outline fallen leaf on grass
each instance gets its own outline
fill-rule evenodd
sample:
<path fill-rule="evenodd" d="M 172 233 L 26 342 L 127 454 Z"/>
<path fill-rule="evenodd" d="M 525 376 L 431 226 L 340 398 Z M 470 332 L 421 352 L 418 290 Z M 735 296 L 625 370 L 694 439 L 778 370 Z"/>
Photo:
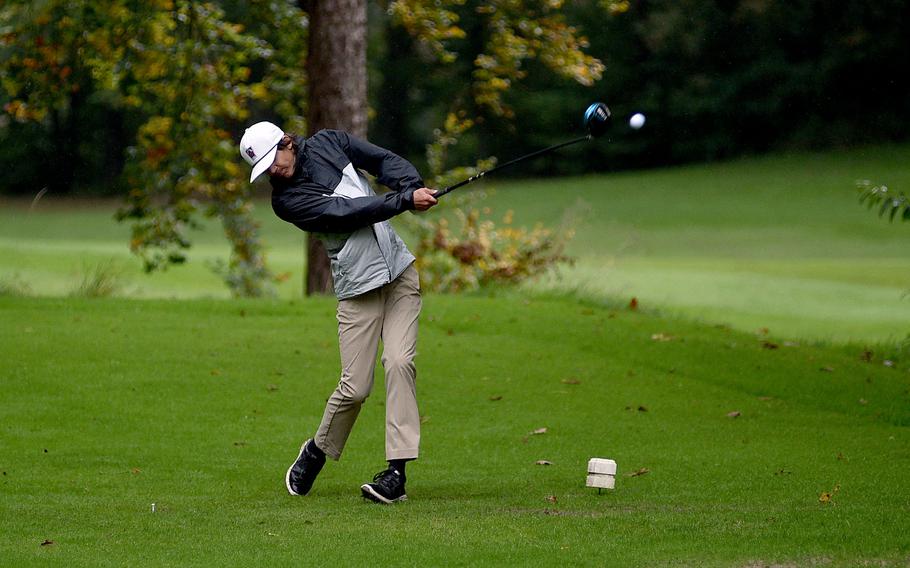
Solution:
<path fill-rule="evenodd" d="M 646 412 L 649 410 L 644 406 L 639 405 L 637 409 L 640 412 Z"/>
<path fill-rule="evenodd" d="M 737 418 L 741 416 L 741 412 L 737 411 L 728 412 L 726 416 L 729 418 Z"/>
<path fill-rule="evenodd" d="M 871 362 L 873 357 L 873 353 L 871 350 L 865 349 L 867 350 L 864 350 L 860 357 L 861 360 L 865 362 Z"/>
<path fill-rule="evenodd" d="M 561 380 L 561 383 L 571 385 L 577 385 L 581 383 L 581 381 L 575 378 L 567 378 Z"/>
<path fill-rule="evenodd" d="M 788 475 L 792 474 L 792 472 L 788 470 L 784 469 L 780 469 L 774 473 L 775 476 L 784 475 Z"/>
<path fill-rule="evenodd" d="M 867 399 L 861 398 L 857 402 L 861 405 L 867 405 L 868 403 Z"/>
<path fill-rule="evenodd" d="M 547 433 L 548 429 L 548 428 L 544 427 L 533 430 L 530 434 L 533 435 L 539 435 Z"/>
<path fill-rule="evenodd" d="M 673 340 L 673 336 L 668 334 L 661 333 L 651 334 L 651 339 L 655 341 L 662 342 L 668 342 Z"/>
<path fill-rule="evenodd" d="M 774 399 L 774 397 L 770 396 L 760 396 L 759 395 L 758 400 L 765 401 L 770 401 Z"/>
<path fill-rule="evenodd" d="M 492 395 L 494 396 L 490 396 L 489 399 L 491 401 L 498 401 L 502 399 L 503 397 L 500 395 Z"/>
<path fill-rule="evenodd" d="M 137 467 L 135 467 L 130 470 L 132 474 L 139 474 L 141 473 L 141 469 Z"/>
<path fill-rule="evenodd" d="M 420 424 L 424 424 L 430 421 L 431 418 L 428 416 L 423 415 L 425 416 L 420 416 Z"/>
<path fill-rule="evenodd" d="M 553 503 L 557 503 L 557 497 L 554 495 L 550 495 L 546 497 L 546 501 Z"/>
<path fill-rule="evenodd" d="M 552 465 L 552 462 L 551 462 L 547 460 L 537 460 L 536 462 L 535 460 L 535 465 L 540 465 L 547 466 Z"/>
<path fill-rule="evenodd" d="M 55 543 L 54 541 L 45 539 L 41 544 L 41 546 L 45 546 L 54 545 Z"/>
<path fill-rule="evenodd" d="M 883 363 L 884 366 L 888 367 L 892 367 L 894 366 L 894 362 L 891 360 L 884 360 Z"/>
<path fill-rule="evenodd" d="M 209 373 L 213 376 L 217 376 L 221 375 L 221 371 L 218 369 L 212 369 Z"/>
<path fill-rule="evenodd" d="M 633 311 L 637 310 L 639 303 L 636 297 L 634 297 L 630 300 L 629 305 L 629 309 Z"/>
<path fill-rule="evenodd" d="M 848 458 L 845 457 L 842 452 L 838 452 L 836 459 L 839 461 L 848 461 Z"/>
<path fill-rule="evenodd" d="M 825 372 L 833 372 L 834 370 L 834 368 L 830 366 L 824 366 L 819 369 L 819 370 Z"/>
<path fill-rule="evenodd" d="M 770 331 L 769 328 L 765 327 L 762 327 L 758 329 L 757 332 L 759 335 L 768 335 Z"/>
<path fill-rule="evenodd" d="M 778 344 L 771 341 L 765 340 L 763 341 L 762 342 L 762 347 L 766 349 L 773 350 L 778 349 L 779 345 Z"/>
<path fill-rule="evenodd" d="M 279 386 L 274 384 L 270 384 L 266 387 L 269 392 L 274 392 L 279 390 Z"/>
<path fill-rule="evenodd" d="M 832 491 L 828 492 L 822 492 L 819 497 L 819 502 L 826 504 L 834 504 L 833 499 L 839 490 L 839 484 L 836 484 Z"/>
<path fill-rule="evenodd" d="M 650 472 L 651 471 L 647 468 L 640 468 L 639 470 L 625 474 L 626 477 L 635 477 L 639 476 L 644 475 Z"/>

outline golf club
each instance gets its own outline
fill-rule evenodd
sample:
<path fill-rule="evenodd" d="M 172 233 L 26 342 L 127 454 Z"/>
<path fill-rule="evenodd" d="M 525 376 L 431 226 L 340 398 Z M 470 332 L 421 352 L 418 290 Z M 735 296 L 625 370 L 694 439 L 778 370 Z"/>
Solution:
<path fill-rule="evenodd" d="M 473 182 L 489 174 L 513 165 L 521 161 L 549 153 L 561 148 L 574 144 L 602 136 L 606 131 L 610 123 L 611 113 L 607 105 L 601 102 L 595 102 L 588 106 L 584 114 L 583 123 L 588 133 L 584 136 L 548 147 L 511 160 L 488 170 L 482 171 L 469 178 L 441 190 L 434 195 L 437 199 L 455 189 Z"/>

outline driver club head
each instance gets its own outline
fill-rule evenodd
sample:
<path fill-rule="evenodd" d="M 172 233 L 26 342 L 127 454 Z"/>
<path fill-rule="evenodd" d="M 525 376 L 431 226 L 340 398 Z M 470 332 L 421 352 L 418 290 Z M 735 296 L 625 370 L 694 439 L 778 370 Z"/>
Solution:
<path fill-rule="evenodd" d="M 611 113 L 607 105 L 601 102 L 594 102 L 585 110 L 583 123 L 590 136 L 595 137 L 599 137 L 603 135 L 609 126 L 611 117 Z"/>

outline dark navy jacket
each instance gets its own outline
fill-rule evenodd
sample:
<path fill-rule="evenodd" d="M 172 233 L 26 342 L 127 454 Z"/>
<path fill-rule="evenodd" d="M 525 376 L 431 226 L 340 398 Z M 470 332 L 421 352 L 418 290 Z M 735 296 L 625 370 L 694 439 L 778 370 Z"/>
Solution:
<path fill-rule="evenodd" d="M 415 167 L 406 160 L 389 151 L 338 130 L 321 130 L 308 139 L 297 138 L 298 150 L 294 175 L 290 179 L 272 178 L 272 207 L 278 217 L 306 231 L 317 233 L 325 244 L 331 263 L 336 297 L 346 300 L 394 281 L 415 259 L 387 221 L 395 215 L 414 208 L 413 192 L 425 185 Z M 359 169 L 367 171 L 392 191 L 383 195 L 376 195 Z"/>
<path fill-rule="evenodd" d="M 297 226 L 305 231 L 324 233 L 345 233 L 388 219 L 406 210 L 414 209 L 413 191 L 425 186 L 414 165 L 394 153 L 338 130 L 321 130 L 308 139 L 298 138 L 297 164 L 294 176 L 289 179 L 272 179 L 272 206 L 278 217 Z M 350 165 L 374 175 L 379 183 L 388 187 L 394 191 L 381 196 L 371 195 L 355 196 L 347 195 L 348 199 L 336 199 L 336 192 L 344 179 L 344 169 Z"/>

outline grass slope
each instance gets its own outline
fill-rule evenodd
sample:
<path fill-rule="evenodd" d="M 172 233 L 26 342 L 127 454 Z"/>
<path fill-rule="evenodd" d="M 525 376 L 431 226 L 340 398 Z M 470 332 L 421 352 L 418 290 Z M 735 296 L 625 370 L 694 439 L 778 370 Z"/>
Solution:
<path fill-rule="evenodd" d="M 497 218 L 512 208 L 516 225 L 558 224 L 566 211 L 581 203 L 587 214 L 574 224 L 578 234 L 569 250 L 578 260 L 575 268 L 563 271 L 563 279 L 532 284 L 530 290 L 570 291 L 596 300 L 637 297 L 643 305 L 752 331 L 765 326 L 781 336 L 839 341 L 892 341 L 904 339 L 910 331 L 910 227 L 905 223 L 888 224 L 858 205 L 853 181 L 867 177 L 896 188 L 910 187 L 910 144 L 828 152 L 784 155 L 650 171 L 562 179 L 511 181 L 492 179 L 458 191 L 495 190 L 486 202 Z M 207 265 L 229 253 L 217 223 L 206 223 L 203 231 L 194 233 L 189 265 L 151 276 L 142 275 L 140 263 L 128 253 L 129 227 L 116 224 L 111 217 L 117 204 L 55 200 L 48 195 L 32 208 L 30 201 L 0 203 L 0 288 L 26 284 L 34 295 L 65 295 L 96 265 L 113 262 L 124 294 L 133 297 L 226 297 L 229 292 Z M 272 268 L 291 276 L 279 289 L 283 298 L 298 297 L 302 288 L 302 233 L 274 217 L 267 202 L 259 201 L 256 211 Z"/>
<path fill-rule="evenodd" d="M 587 210 L 570 250 L 579 260 L 576 268 L 565 271 L 563 280 L 545 283 L 543 287 L 574 290 L 591 297 L 636 297 L 645 304 L 751 331 L 764 326 L 789 337 L 837 340 L 901 340 L 910 333 L 910 225 L 886 222 L 858 204 L 854 181 L 869 178 L 896 188 L 910 188 L 910 145 L 751 158 L 722 164 L 698 165 L 662 170 L 533 182 L 503 186 L 489 201 L 495 212 L 512 207 L 521 223 L 542 222 L 551 226 L 559 221 L 566 207 L 578 202 Z"/>
<path fill-rule="evenodd" d="M 0 557 L 5 565 L 319 565 L 661 565 L 740 566 L 772 562 L 853 566 L 865 561 L 910 562 L 910 372 L 905 361 L 886 366 L 887 351 L 865 356 L 861 347 L 799 345 L 716 327 L 565 299 L 430 296 L 425 299 L 418 359 L 423 438 L 421 459 L 409 468 L 409 502 L 388 508 L 362 503 L 357 487 L 382 465 L 382 381 L 366 405 L 342 461 L 329 464 L 309 497 L 293 498 L 284 493 L 283 474 L 299 443 L 315 428 L 338 371 L 332 300 L 254 302 L 0 298 L 0 535 Z M 601 495 L 584 487 L 585 464 L 593 456 L 615 458 L 621 471 L 616 490 Z M 834 495 L 827 505 L 818 500 L 825 491 Z"/>

